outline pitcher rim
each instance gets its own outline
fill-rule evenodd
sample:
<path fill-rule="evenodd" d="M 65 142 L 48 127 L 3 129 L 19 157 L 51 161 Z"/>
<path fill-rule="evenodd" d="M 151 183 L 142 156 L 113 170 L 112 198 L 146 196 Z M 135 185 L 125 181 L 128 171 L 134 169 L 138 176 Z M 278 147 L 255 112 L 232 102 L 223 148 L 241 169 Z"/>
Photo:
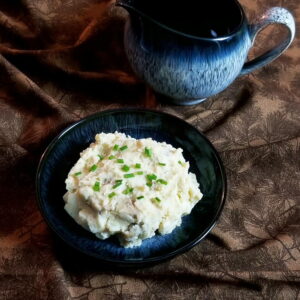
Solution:
<path fill-rule="evenodd" d="M 232 0 L 235 2 L 239 9 L 241 16 L 241 20 L 239 24 L 235 28 L 235 29 L 230 32 L 230 34 L 225 35 L 217 37 L 203 37 L 190 34 L 174 29 L 150 17 L 134 7 L 121 1 L 122 0 L 117 0 L 115 3 L 116 6 L 125 7 L 123 8 L 128 8 L 142 17 L 143 17 L 154 23 L 164 29 L 185 37 L 198 40 L 209 41 L 224 41 L 233 37 L 240 32 L 241 28 L 242 28 L 245 21 L 246 20 L 245 13 L 241 4 L 236 0 Z"/>

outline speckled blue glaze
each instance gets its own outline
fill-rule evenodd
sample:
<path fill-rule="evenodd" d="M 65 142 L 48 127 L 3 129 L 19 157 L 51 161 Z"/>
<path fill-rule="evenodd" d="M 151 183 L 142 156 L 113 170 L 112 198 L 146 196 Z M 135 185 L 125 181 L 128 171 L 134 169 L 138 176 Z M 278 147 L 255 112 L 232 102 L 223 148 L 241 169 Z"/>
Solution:
<path fill-rule="evenodd" d="M 68 128 L 63 132 L 49 145 L 42 158 L 38 169 L 36 182 L 37 188 L 37 201 L 42 214 L 48 224 L 60 238 L 69 245 L 83 253 L 107 263 L 112 263 L 118 266 L 141 266 L 165 260 L 186 251 L 198 243 L 205 237 L 215 224 L 224 204 L 226 191 L 226 180 L 223 166 L 217 153 L 211 144 L 202 134 L 189 124 L 177 118 L 167 114 L 146 110 L 128 109 L 126 110 L 115 110 L 102 112 L 84 119 Z M 195 173 L 205 196 L 194 208 L 191 214 L 183 218 L 182 225 L 176 228 L 172 233 L 163 236 L 157 235 L 144 241 L 141 246 L 133 248 L 122 248 L 116 239 L 112 238 L 103 241 L 98 239 L 91 233 L 83 229 L 65 212 L 63 196 L 66 191 L 64 182 L 70 169 L 79 158 L 79 153 L 94 141 L 95 134 L 101 132 L 115 132 L 116 130 L 130 135 L 136 138 L 151 137 L 158 141 L 166 141 L 174 146 L 183 148 L 184 157 L 191 163 L 191 171 Z"/>
<path fill-rule="evenodd" d="M 269 10 L 257 21 L 256 25 L 249 25 L 242 8 L 237 1 L 233 0 L 240 9 L 241 13 L 240 27 L 234 34 L 219 38 L 206 38 L 189 36 L 166 27 L 140 12 L 134 9 L 135 0 L 118 0 L 117 4 L 127 9 L 131 14 L 125 26 L 124 43 L 127 56 L 135 73 L 149 84 L 155 91 L 169 97 L 175 104 L 187 105 L 199 103 L 205 99 L 222 91 L 227 87 L 240 75 L 246 74 L 268 63 L 280 55 L 290 44 L 294 37 L 295 31 L 295 24 L 292 15 L 286 10 L 282 8 L 273 8 Z M 289 29 L 290 35 L 282 44 L 251 62 L 245 63 L 249 51 L 258 32 L 266 26 L 275 23 L 285 24 Z"/>
<path fill-rule="evenodd" d="M 162 28 L 153 25 L 145 21 L 136 26 L 132 26 L 132 22 L 138 22 L 131 19 L 127 22 L 125 32 L 125 38 L 126 52 L 129 60 L 135 72 L 141 76 L 151 87 L 158 92 L 174 99 L 176 103 L 188 102 L 209 97 L 220 92 L 233 82 L 240 72 L 246 59 L 251 40 L 248 31 L 244 30 L 229 40 L 223 41 L 195 40 L 179 36 Z M 151 26 L 152 34 L 145 34 L 146 26 Z"/>

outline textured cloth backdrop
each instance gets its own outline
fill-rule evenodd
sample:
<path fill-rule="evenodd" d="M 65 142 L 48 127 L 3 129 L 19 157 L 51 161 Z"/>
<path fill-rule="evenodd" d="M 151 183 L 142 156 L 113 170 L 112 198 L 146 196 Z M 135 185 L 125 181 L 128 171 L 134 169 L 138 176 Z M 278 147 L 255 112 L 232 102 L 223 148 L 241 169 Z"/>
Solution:
<path fill-rule="evenodd" d="M 0 5 L 0 214 L 0 299 L 184 299 L 300 299 L 300 228 L 299 224 L 300 182 L 300 39 L 296 39 L 289 50 L 276 61 L 254 73 L 239 79 L 224 92 L 197 106 L 179 107 L 158 103 L 150 91 L 132 73 L 124 55 L 122 40 L 125 13 L 111 8 L 111 2 L 98 0 L 23 0 L 9 1 L 1 0 Z M 34 177 L 39 158 L 50 139 L 69 123 L 101 110 L 129 106 L 148 107 L 171 113 L 188 121 L 206 134 L 221 154 L 228 174 L 229 194 L 223 213 L 218 224 L 206 240 L 188 252 L 172 260 L 150 268 L 135 270 L 109 270 L 75 254 L 57 241 L 45 224 L 36 206 Z M 300 0 L 242 0 L 250 19 L 268 7 L 276 5 L 289 8 L 300 22 Z M 260 41 L 252 55 L 278 40 L 281 33 L 287 33 L 279 26 L 260 33 Z"/>

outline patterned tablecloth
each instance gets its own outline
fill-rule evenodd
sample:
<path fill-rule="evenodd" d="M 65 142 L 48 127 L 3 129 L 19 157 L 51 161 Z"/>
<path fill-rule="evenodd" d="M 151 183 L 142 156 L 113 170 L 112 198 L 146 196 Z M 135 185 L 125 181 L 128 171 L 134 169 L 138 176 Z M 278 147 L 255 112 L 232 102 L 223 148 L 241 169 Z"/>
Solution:
<path fill-rule="evenodd" d="M 300 59 L 300 39 L 296 38 L 290 49 L 273 63 L 249 75 L 240 78 L 224 92 L 197 106 L 181 107 L 158 103 L 152 93 L 132 73 L 125 57 L 122 42 L 125 14 L 110 8 L 111 2 L 98 0 L 21 0 L 0 2 L 0 222 L 0 299 L 184 299 L 300 299 Z M 170 261 L 146 269 L 118 271 L 107 269 L 75 254 L 58 243 L 42 219 L 35 202 L 34 177 L 40 156 L 52 137 L 68 124 L 95 112 L 110 108 L 130 106 L 155 108 L 181 117 L 205 133 L 220 153 L 228 174 L 229 194 L 223 213 L 217 225 L 207 239 L 188 252 Z M 242 0 L 249 19 L 271 6 L 283 6 L 289 8 L 300 22 L 300 0 Z M 278 25 L 261 33 L 252 55 L 256 54 L 276 42 L 285 31 Z"/>

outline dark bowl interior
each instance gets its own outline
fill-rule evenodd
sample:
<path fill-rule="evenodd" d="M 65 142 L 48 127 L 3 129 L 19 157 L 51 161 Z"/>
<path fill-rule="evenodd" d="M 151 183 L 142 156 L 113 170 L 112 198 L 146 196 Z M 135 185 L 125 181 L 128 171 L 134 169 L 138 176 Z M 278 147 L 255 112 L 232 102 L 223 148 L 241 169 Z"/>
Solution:
<path fill-rule="evenodd" d="M 215 224 L 224 204 L 226 191 L 226 180 L 224 170 L 218 154 L 210 142 L 196 129 L 184 121 L 168 114 L 148 110 L 128 109 L 106 111 L 90 116 L 69 127 L 53 140 L 46 150 L 41 160 L 37 174 L 37 198 L 40 210 L 47 223 L 61 239 L 74 248 L 88 255 L 106 262 L 117 264 L 136 265 L 158 262 L 172 257 L 186 251 L 202 240 Z M 65 212 L 63 197 L 66 190 L 64 182 L 70 169 L 79 158 L 79 153 L 90 145 L 97 133 L 102 132 L 108 133 L 116 131 L 123 132 L 135 138 L 145 138 L 150 137 L 158 141 L 164 141 L 171 144 L 175 147 L 182 147 L 185 159 L 190 162 L 190 170 L 196 174 L 201 190 L 204 195 L 203 199 L 195 206 L 190 215 L 183 217 L 182 225 L 176 228 L 172 233 L 163 236 L 157 235 L 144 241 L 140 247 L 126 249 L 120 246 L 114 237 L 103 241 L 98 239 L 92 234 L 82 228 Z"/>

